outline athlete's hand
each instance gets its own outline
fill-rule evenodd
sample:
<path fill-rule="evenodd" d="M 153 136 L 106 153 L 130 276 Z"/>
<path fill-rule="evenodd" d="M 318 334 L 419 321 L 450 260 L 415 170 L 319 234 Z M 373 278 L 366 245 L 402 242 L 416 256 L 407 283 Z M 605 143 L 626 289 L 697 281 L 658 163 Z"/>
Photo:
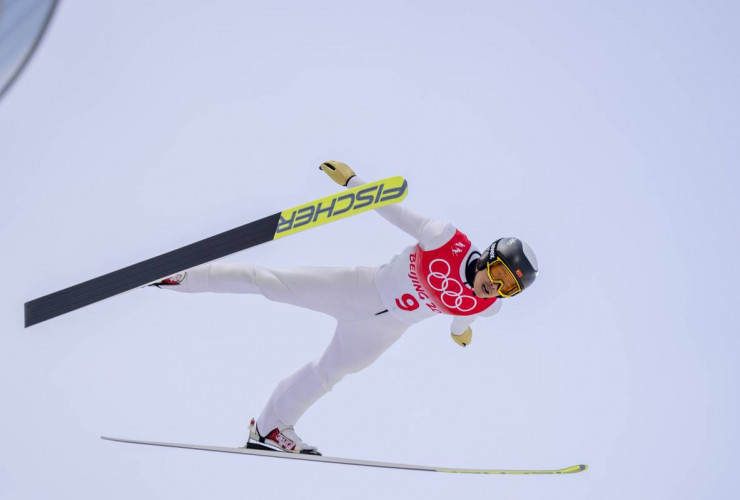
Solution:
<path fill-rule="evenodd" d="M 451 332 L 451 337 L 459 346 L 465 347 L 472 342 L 472 330 L 470 326 L 468 326 L 465 331 L 461 334 L 457 335 Z"/>
<path fill-rule="evenodd" d="M 337 161 L 328 161 L 321 164 L 319 168 L 332 178 L 332 180 L 341 185 L 346 187 L 350 179 L 355 176 L 354 172 L 347 164 Z"/>

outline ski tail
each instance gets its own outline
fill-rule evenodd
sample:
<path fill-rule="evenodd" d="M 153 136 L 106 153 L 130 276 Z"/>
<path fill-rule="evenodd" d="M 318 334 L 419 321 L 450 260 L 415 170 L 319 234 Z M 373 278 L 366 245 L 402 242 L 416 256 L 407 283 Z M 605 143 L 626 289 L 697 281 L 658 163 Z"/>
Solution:
<path fill-rule="evenodd" d="M 136 288 L 155 282 L 173 274 L 226 256 L 257 245 L 373 209 L 402 201 L 406 196 L 408 189 L 407 182 L 400 175 L 367 184 L 280 212 L 172 251 L 25 303 L 25 328 Z"/>

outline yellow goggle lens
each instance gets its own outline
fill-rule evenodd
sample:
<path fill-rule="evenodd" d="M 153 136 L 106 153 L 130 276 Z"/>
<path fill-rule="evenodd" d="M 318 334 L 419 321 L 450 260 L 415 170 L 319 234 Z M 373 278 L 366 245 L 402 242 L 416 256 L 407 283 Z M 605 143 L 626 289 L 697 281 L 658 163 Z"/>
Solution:
<path fill-rule="evenodd" d="M 494 261 L 487 264 L 487 274 L 491 282 L 499 285 L 498 294 L 503 297 L 508 298 L 521 292 L 521 287 L 514 274 L 504 262 L 500 258 L 496 258 Z M 511 278 L 512 285 L 506 286 L 505 287 L 504 280 L 494 278 L 491 274 L 491 269 L 494 267 L 499 268 L 503 268 Z"/>

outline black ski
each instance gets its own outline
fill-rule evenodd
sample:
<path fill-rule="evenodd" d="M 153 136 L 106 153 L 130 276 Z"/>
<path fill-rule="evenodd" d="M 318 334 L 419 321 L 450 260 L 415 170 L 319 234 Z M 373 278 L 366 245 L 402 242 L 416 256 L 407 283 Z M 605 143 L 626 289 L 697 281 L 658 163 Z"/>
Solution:
<path fill-rule="evenodd" d="M 364 185 L 296 207 L 286 210 L 186 246 L 25 303 L 25 328 L 113 296 L 159 280 L 176 273 L 223 257 L 254 246 L 320 225 L 379 207 L 403 201 L 407 193 L 407 182 L 401 177 L 393 177 Z"/>

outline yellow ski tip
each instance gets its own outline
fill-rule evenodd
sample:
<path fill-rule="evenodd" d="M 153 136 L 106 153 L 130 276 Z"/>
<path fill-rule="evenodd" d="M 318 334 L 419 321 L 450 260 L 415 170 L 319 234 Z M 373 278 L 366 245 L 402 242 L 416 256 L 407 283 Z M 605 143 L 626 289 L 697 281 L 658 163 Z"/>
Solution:
<path fill-rule="evenodd" d="M 559 473 L 565 474 L 581 472 L 586 470 L 590 467 L 589 466 L 585 464 L 579 464 L 581 465 L 576 465 L 563 469 L 560 470 Z"/>
<path fill-rule="evenodd" d="M 558 474 L 569 474 L 581 472 L 588 469 L 588 465 L 580 464 L 560 469 L 526 470 L 512 470 L 476 469 L 458 469 L 440 468 L 434 469 L 438 472 L 473 474 L 489 474 L 512 475 L 535 475 Z"/>

